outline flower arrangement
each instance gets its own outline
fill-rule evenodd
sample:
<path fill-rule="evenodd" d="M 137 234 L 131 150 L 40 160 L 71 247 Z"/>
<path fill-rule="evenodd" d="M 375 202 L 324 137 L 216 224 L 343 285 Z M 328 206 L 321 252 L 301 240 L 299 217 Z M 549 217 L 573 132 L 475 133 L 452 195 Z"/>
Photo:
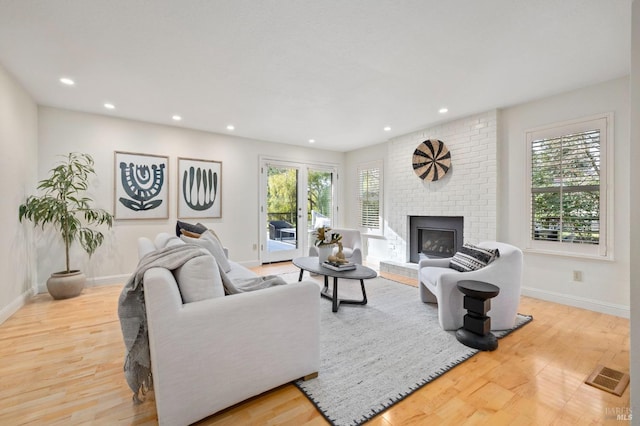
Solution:
<path fill-rule="evenodd" d="M 322 246 L 335 244 L 341 241 L 342 237 L 339 233 L 330 233 L 331 227 L 323 226 L 316 229 L 313 233 L 316 239 L 315 240 L 314 245 L 319 247 Z"/>

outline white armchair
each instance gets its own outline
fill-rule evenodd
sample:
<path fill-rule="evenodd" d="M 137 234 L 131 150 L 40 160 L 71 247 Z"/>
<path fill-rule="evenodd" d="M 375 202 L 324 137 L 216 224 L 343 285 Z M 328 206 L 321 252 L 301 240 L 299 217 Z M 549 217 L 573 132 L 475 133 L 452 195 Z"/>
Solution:
<path fill-rule="evenodd" d="M 362 264 L 362 243 L 360 231 L 354 229 L 338 228 L 332 228 L 331 233 L 339 233 L 342 237 L 343 252 L 347 261 L 357 264 Z M 318 256 L 318 252 L 317 247 L 311 246 L 309 249 L 309 256 Z M 337 253 L 337 248 L 333 250 Z"/>
<path fill-rule="evenodd" d="M 440 326 L 445 330 L 456 330 L 463 326 L 463 318 L 466 312 L 463 306 L 463 295 L 456 286 L 459 280 L 474 280 L 486 282 L 495 285 L 500 288 L 499 294 L 491 300 L 491 309 L 488 314 L 491 319 L 491 330 L 498 330 L 510 329 L 514 326 L 520 299 L 522 274 L 522 252 L 519 248 L 505 243 L 495 242 L 482 242 L 477 246 L 487 248 L 498 248 L 500 256 L 484 268 L 469 272 L 462 272 L 449 268 L 451 258 L 431 259 L 424 259 L 419 262 L 418 276 L 421 300 L 425 303 L 437 303 Z"/>

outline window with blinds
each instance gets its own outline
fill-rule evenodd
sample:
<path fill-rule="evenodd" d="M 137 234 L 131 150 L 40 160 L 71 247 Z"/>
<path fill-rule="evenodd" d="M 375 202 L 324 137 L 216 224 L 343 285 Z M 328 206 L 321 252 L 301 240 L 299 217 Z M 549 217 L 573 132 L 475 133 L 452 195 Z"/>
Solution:
<path fill-rule="evenodd" d="M 366 164 L 358 167 L 358 196 L 359 218 L 359 226 L 371 230 L 381 230 L 381 222 L 380 217 L 381 213 L 382 187 L 382 166 L 381 162 L 375 162 Z"/>
<path fill-rule="evenodd" d="M 606 184 L 606 148 L 608 117 L 600 117 L 592 119 L 574 122 L 527 133 L 527 140 L 529 148 L 528 169 L 530 193 L 530 216 L 528 231 L 531 247 L 548 247 L 552 243 L 556 249 L 603 255 L 606 251 Z M 579 245 L 593 247 L 575 249 Z"/>

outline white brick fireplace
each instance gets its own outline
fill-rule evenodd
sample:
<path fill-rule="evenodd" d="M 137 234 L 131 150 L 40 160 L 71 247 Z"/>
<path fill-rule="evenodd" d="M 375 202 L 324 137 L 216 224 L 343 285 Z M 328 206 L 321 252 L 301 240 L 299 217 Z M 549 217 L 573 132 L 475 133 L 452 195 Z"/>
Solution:
<path fill-rule="evenodd" d="M 380 262 L 380 270 L 409 276 L 414 276 L 418 266 L 409 262 L 409 216 L 464 216 L 463 242 L 475 243 L 496 238 L 497 188 L 497 129 L 498 111 L 493 110 L 425 129 L 390 140 L 388 146 L 388 161 L 385 166 L 385 218 L 385 236 L 389 244 L 388 251 L 390 258 Z M 443 178 L 435 182 L 423 181 L 414 173 L 412 166 L 413 150 L 426 139 L 438 139 L 444 142 L 451 154 L 451 169 Z"/>

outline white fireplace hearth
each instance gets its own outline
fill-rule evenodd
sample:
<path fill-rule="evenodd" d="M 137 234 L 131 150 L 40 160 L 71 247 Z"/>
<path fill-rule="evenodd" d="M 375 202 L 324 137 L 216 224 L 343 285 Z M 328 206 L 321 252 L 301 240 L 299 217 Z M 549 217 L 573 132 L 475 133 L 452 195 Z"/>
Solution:
<path fill-rule="evenodd" d="M 380 261 L 379 268 L 380 272 L 390 273 L 392 274 L 418 279 L 418 264 L 409 262 L 398 262 L 390 260 L 386 260 L 384 261 Z"/>

